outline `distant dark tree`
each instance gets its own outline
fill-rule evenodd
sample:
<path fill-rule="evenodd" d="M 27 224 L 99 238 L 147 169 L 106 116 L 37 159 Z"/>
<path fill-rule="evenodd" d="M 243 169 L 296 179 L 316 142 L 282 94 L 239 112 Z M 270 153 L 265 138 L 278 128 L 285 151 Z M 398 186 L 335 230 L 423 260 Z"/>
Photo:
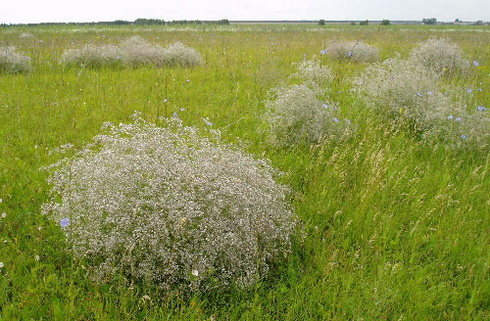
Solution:
<path fill-rule="evenodd" d="M 381 21 L 381 25 L 387 26 L 391 25 L 391 24 L 390 20 L 386 19 L 384 19 Z"/>
<path fill-rule="evenodd" d="M 437 19 L 435 18 L 424 18 L 422 21 L 423 24 L 428 25 L 436 25 L 437 23 Z"/>
<path fill-rule="evenodd" d="M 455 23 L 461 23 L 462 21 L 458 18 L 456 18 L 455 21 Z"/>
<path fill-rule="evenodd" d="M 139 18 L 135 20 L 134 24 L 139 25 L 164 25 L 165 23 L 165 21 L 160 19 L 153 19 Z"/>
<path fill-rule="evenodd" d="M 476 25 L 480 25 L 478 26 L 483 25 L 483 21 L 482 20 L 478 20 L 476 23 Z"/>
<path fill-rule="evenodd" d="M 118 25 L 126 25 L 131 24 L 131 22 L 123 20 L 116 20 L 111 24 Z"/>
<path fill-rule="evenodd" d="M 319 25 L 324 26 L 325 24 L 325 20 L 324 19 L 320 19 L 318 23 Z"/>
<path fill-rule="evenodd" d="M 367 20 L 363 20 L 365 21 L 362 21 L 358 24 L 363 25 L 368 25 L 369 21 Z"/>
<path fill-rule="evenodd" d="M 228 19 L 222 19 L 218 21 L 217 24 L 220 25 L 230 25 L 230 23 Z"/>

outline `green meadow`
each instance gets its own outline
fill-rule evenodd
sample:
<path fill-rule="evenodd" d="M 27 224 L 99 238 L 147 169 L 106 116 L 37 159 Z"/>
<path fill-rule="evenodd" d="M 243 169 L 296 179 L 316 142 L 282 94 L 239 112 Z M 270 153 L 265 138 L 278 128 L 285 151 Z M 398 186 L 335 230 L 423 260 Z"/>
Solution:
<path fill-rule="evenodd" d="M 470 105 L 490 107 L 490 28 L 486 26 L 441 26 L 255 25 L 233 25 L 227 26 L 192 25 L 182 26 L 70 26 L 0 27 L 0 45 L 15 46 L 18 52 L 31 58 L 33 71 L 21 74 L 0 74 L 0 278 L 0 320 L 490 320 L 490 155 L 487 148 L 452 149 L 442 144 L 427 144 L 407 128 L 385 120 L 363 104 L 352 90 L 352 81 L 369 64 L 333 60 L 320 53 L 333 41 L 363 41 L 380 49 L 381 59 L 404 57 L 420 42 L 432 37 L 447 37 L 460 46 L 469 62 L 479 61 L 469 74 L 448 80 Z M 225 141 L 239 145 L 257 158 L 269 158 L 273 166 L 285 173 L 278 179 L 291 187 L 290 202 L 301 222 L 291 255 L 252 288 L 188 294 L 161 290 L 149 284 L 127 281 L 122 274 L 107 283 L 97 283 L 90 276 L 85 262 L 72 255 L 60 225 L 41 214 L 41 207 L 49 196 L 48 171 L 41 169 L 61 159 L 54 149 L 65 144 L 83 146 L 99 133 L 104 122 L 129 123 L 135 111 L 139 111 L 144 119 L 159 124 L 161 117 L 171 117 L 176 113 L 185 125 L 206 128 L 212 123 L 212 128 L 220 130 Z M 280 148 L 269 145 L 264 115 L 270 90 L 285 82 L 304 58 L 318 59 L 335 72 L 331 97 L 355 126 L 355 133 L 345 139 Z M 201 53 L 204 63 L 197 67 L 122 67 L 88 68 L 64 65 L 60 62 L 64 50 L 89 44 L 115 44 L 135 34 L 162 47 L 179 41 Z"/>

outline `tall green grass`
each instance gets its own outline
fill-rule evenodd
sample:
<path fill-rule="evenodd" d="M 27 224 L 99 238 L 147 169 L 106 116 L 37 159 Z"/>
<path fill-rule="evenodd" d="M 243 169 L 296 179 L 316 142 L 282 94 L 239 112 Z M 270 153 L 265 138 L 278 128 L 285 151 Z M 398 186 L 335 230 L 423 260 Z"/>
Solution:
<path fill-rule="evenodd" d="M 449 37 L 463 48 L 466 55 L 480 63 L 470 76 L 451 80 L 463 90 L 468 84 L 483 91 L 473 93 L 473 101 L 490 108 L 490 40 L 488 27 L 470 28 L 385 27 L 371 26 L 233 26 L 226 27 L 72 27 L 0 28 L 0 42 L 13 46 L 32 59 L 33 72 L 23 75 L 0 75 L 0 212 L 7 215 L 0 219 L 0 262 L 4 263 L 0 275 L 0 320 L 409 320 L 484 320 L 490 318 L 490 184 L 488 151 L 474 150 L 459 151 L 421 143 L 418 137 L 394 123 L 388 124 L 366 108 L 350 91 L 350 79 L 361 71 L 366 64 L 332 61 L 319 53 L 332 41 L 360 39 L 379 48 L 381 57 L 407 56 L 416 43 L 434 36 Z M 202 119 L 207 117 L 215 128 L 221 129 L 225 140 L 244 143 L 245 148 L 259 157 L 269 157 L 274 165 L 286 173 L 282 180 L 293 188 L 292 202 L 302 221 L 305 238 L 296 240 L 291 258 L 252 289 L 195 294 L 189 299 L 182 293 L 160 292 L 148 284 L 127 284 L 123 277 L 108 284 L 93 283 L 87 276 L 87 267 L 71 255 L 60 228 L 39 213 L 41 205 L 47 198 L 46 172 L 39 169 L 61 157 L 50 150 L 67 143 L 82 145 L 97 134 L 104 121 L 127 122 L 136 109 L 152 122 L 176 112 L 186 125 L 207 126 Z M 313 145 L 300 144 L 290 148 L 273 148 L 266 143 L 264 116 L 267 91 L 285 81 L 305 54 L 309 59 L 316 55 L 336 73 L 332 97 L 357 127 L 356 134 L 340 143 L 334 141 Z M 154 43 L 165 45 L 179 41 L 198 50 L 204 56 L 204 65 L 196 68 L 112 68 L 99 69 L 65 68 L 60 62 L 63 51 L 90 42 L 97 44 L 116 43 L 131 35 L 140 35 Z M 19 37 L 28 31 L 33 37 Z"/>

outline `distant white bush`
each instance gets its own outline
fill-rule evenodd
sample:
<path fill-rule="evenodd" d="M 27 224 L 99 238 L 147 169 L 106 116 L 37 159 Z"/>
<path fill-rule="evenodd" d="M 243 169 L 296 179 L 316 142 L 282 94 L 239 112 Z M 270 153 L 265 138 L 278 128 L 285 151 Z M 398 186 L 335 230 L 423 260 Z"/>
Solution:
<path fill-rule="evenodd" d="M 163 60 L 163 65 L 174 66 L 192 67 L 201 65 L 203 63 L 202 58 L 198 51 L 194 49 L 184 45 L 179 42 L 177 42 L 168 46 L 164 49 Z"/>
<path fill-rule="evenodd" d="M 295 85 L 280 87 L 272 91 L 273 97 L 266 104 L 265 120 L 268 124 L 270 133 L 271 143 L 277 146 L 290 146 L 304 141 L 310 143 L 316 143 L 322 138 L 326 138 L 341 135 L 349 125 L 349 121 L 340 119 L 339 112 L 339 108 L 331 101 L 320 99 L 323 92 L 317 88 L 313 88 L 304 83 Z"/>
<path fill-rule="evenodd" d="M 147 65 L 152 65 L 161 66 L 163 61 L 164 51 L 163 47 L 156 45 L 151 44 L 140 36 L 133 36 L 121 42 L 119 46 L 122 52 L 123 60 L 126 64 L 134 66 Z"/>
<path fill-rule="evenodd" d="M 431 38 L 419 44 L 420 45 L 412 50 L 409 58 L 412 62 L 423 65 L 427 68 L 429 68 L 440 75 L 449 75 L 467 70 L 469 66 L 466 60 L 463 59 L 463 52 L 458 45 L 444 38 L 439 39 L 435 38 Z"/>
<path fill-rule="evenodd" d="M 332 42 L 329 46 L 325 51 L 332 59 L 347 60 L 358 62 L 365 62 L 363 63 L 373 62 L 379 60 L 379 49 L 371 45 L 366 44 L 362 41 L 353 41 L 351 42 Z"/>
<path fill-rule="evenodd" d="M 10 73 L 14 74 L 28 72 L 32 70 L 31 63 L 31 58 L 17 53 L 16 48 L 7 46 L 0 46 L 0 73 Z"/>
<path fill-rule="evenodd" d="M 274 181 L 275 170 L 265 160 L 256 160 L 235 147 L 222 142 L 215 131 L 212 136 L 203 134 L 196 128 L 183 126 L 178 119 L 170 120 L 166 127 L 160 127 L 137 118 L 134 124 L 108 125 L 104 133 L 95 137 L 94 142 L 71 157 L 67 157 L 53 166 L 54 170 L 49 180 L 52 185 L 52 200 L 44 205 L 43 212 L 61 225 L 75 254 L 88 260 L 96 269 L 98 281 L 120 272 L 134 279 L 146 280 L 165 288 L 182 287 L 189 289 L 223 288 L 232 284 L 242 287 L 248 287 L 267 274 L 271 263 L 288 254 L 290 250 L 290 238 L 295 229 L 295 216 L 287 203 L 288 189 Z"/>
<path fill-rule="evenodd" d="M 83 48 L 77 49 L 69 49 L 64 52 L 61 61 L 68 65 L 77 65 L 92 68 L 117 66 L 122 64 L 123 60 L 122 59 L 123 53 L 121 49 L 114 45 L 107 45 L 99 46 L 91 44 L 86 44 Z"/>
<path fill-rule="evenodd" d="M 177 66 L 192 67 L 202 64 L 202 59 L 199 53 L 194 49 L 186 46 L 178 42 L 165 48 L 158 45 L 151 44 L 140 36 L 133 36 L 121 42 L 119 46 L 111 45 L 98 46 L 90 44 L 80 49 L 70 49 L 65 52 L 62 60 L 66 63 L 92 67 L 115 66 L 122 64 L 135 67 L 142 66 Z"/>

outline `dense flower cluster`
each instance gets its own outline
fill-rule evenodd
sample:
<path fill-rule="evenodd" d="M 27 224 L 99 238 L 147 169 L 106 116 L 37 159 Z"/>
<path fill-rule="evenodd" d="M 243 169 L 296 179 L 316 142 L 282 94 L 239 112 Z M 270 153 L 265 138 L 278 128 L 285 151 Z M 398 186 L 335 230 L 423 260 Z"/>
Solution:
<path fill-rule="evenodd" d="M 166 66 L 183 66 L 190 67 L 202 64 L 202 59 L 199 52 L 178 42 L 164 48 L 158 45 L 152 45 L 140 36 L 134 36 L 121 42 L 119 46 L 111 45 L 98 46 L 89 44 L 80 49 L 70 49 L 64 52 L 62 61 L 67 64 L 81 65 L 91 67 L 127 65 L 131 66 L 152 65 L 159 67 Z"/>
<path fill-rule="evenodd" d="M 341 135 L 349 125 L 349 120 L 340 120 L 340 109 L 335 103 L 321 99 L 322 91 L 317 88 L 312 88 L 303 83 L 294 85 L 275 88 L 272 92 L 275 97 L 266 103 L 267 112 L 266 110 L 265 118 L 268 123 L 269 127 L 271 143 L 276 146 L 289 146 L 294 145 L 303 141 L 309 143 L 316 143 L 321 139 Z"/>
<path fill-rule="evenodd" d="M 334 80 L 334 73 L 330 68 L 326 66 L 322 66 L 319 61 L 315 60 L 305 60 L 301 62 L 296 64 L 297 72 L 292 74 L 289 78 L 295 79 L 299 79 L 303 82 L 310 85 L 316 85 L 324 88 L 328 88 Z"/>
<path fill-rule="evenodd" d="M 133 124 L 106 125 L 105 132 L 95 137 L 94 142 L 80 151 L 52 166 L 53 172 L 49 180 L 52 185 L 52 200 L 43 206 L 43 212 L 60 224 L 75 254 L 91 262 L 98 280 L 103 280 L 120 271 L 131 278 L 146 280 L 164 288 L 177 287 L 196 289 L 220 288 L 233 284 L 246 288 L 267 274 L 270 264 L 290 252 L 290 238 L 295 229 L 296 217 L 286 202 L 288 189 L 274 181 L 275 170 L 265 161 L 255 159 L 235 147 L 221 142 L 217 131 L 201 132 L 196 128 L 183 126 L 178 119 L 170 119 L 164 128 L 137 118 Z"/>
<path fill-rule="evenodd" d="M 388 59 L 382 63 L 377 63 L 366 68 L 363 73 L 355 82 L 355 88 L 365 103 L 383 116 L 392 119 L 405 119 L 425 138 L 431 141 L 435 140 L 445 142 L 455 146 L 467 145 L 473 143 L 480 146 L 488 144 L 488 140 L 490 132 L 490 124 L 489 119 L 484 110 L 469 109 L 460 101 L 451 97 L 451 92 L 456 90 L 449 88 L 442 88 L 439 74 L 432 68 L 427 68 L 421 64 L 415 63 L 411 60 Z"/>
<path fill-rule="evenodd" d="M 367 44 L 362 41 L 358 40 L 359 41 L 343 42 L 332 42 L 326 50 L 322 51 L 326 53 L 333 59 L 341 59 L 367 63 L 372 62 L 379 60 L 379 52 L 378 48 Z"/>
<path fill-rule="evenodd" d="M 414 48 L 411 52 L 409 60 L 416 64 L 420 64 L 429 69 L 430 69 L 440 75 L 449 75 L 467 70 L 469 66 L 468 62 L 463 59 L 463 53 L 460 47 L 456 44 L 451 42 L 447 39 L 430 38 L 424 42 L 420 43 L 418 47 Z"/>
<path fill-rule="evenodd" d="M 0 73 L 15 73 L 13 74 L 19 73 L 28 72 L 32 70 L 31 63 L 31 58 L 17 53 L 16 48 L 9 46 L 0 46 Z"/>
<path fill-rule="evenodd" d="M 299 70 L 290 77 L 294 79 L 299 79 L 302 83 L 285 86 L 279 86 L 271 91 L 271 97 L 266 103 L 265 121 L 268 123 L 271 143 L 276 146 L 290 146 L 302 142 L 313 143 L 333 137 L 339 137 L 350 127 L 350 120 L 342 120 L 339 106 L 329 98 L 330 90 L 334 76 L 333 72 L 326 66 L 322 66 L 316 61 L 305 61 L 296 65 Z"/>

